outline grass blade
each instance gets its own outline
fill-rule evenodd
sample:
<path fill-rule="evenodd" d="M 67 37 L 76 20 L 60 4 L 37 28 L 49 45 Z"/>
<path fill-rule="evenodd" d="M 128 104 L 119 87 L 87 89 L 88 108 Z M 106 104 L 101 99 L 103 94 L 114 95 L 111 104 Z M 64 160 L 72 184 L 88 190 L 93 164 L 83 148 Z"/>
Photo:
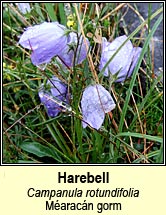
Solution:
<path fill-rule="evenodd" d="M 57 19 L 54 8 L 52 3 L 45 3 L 46 10 L 52 22 L 53 21 L 57 21 Z"/>

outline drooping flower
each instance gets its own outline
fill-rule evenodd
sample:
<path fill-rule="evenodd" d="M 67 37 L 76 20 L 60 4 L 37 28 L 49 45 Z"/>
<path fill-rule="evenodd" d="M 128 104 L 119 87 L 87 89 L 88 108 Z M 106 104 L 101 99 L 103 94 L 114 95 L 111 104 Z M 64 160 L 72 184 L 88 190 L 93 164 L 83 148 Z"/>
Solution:
<path fill-rule="evenodd" d="M 67 64 L 67 66 L 71 67 L 73 66 L 74 58 L 76 58 L 75 61 L 75 65 L 82 63 L 82 61 L 86 58 L 88 50 L 87 51 L 86 46 L 83 39 L 82 35 L 78 35 L 74 32 L 70 32 L 67 38 L 67 44 L 66 46 L 59 55 L 62 60 Z M 88 39 L 86 37 L 86 41 L 88 45 L 88 49 L 90 44 Z"/>
<path fill-rule="evenodd" d="M 37 66 L 41 64 L 48 63 L 50 62 L 53 57 L 57 55 L 63 50 L 67 43 L 67 37 L 65 36 L 65 32 L 66 28 L 62 25 L 57 22 L 44 22 L 44 23 L 30 27 L 27 28 L 20 38 L 19 43 L 20 44 L 25 48 L 32 50 L 31 59 L 33 64 Z"/>
<path fill-rule="evenodd" d="M 81 101 L 81 105 L 83 117 L 83 121 L 82 122 L 83 128 L 85 128 L 89 125 L 88 124 L 92 127 L 98 130 L 101 126 L 103 122 L 105 117 L 105 113 L 107 113 L 114 109 L 115 107 L 116 106 L 114 101 L 110 94 L 102 85 L 98 84 L 94 85 L 91 85 L 86 88 L 83 93 Z"/>
<path fill-rule="evenodd" d="M 77 34 L 73 32 L 69 33 L 67 33 L 67 28 L 57 22 L 44 22 L 44 23 L 30 27 L 27 28 L 20 38 L 19 43 L 20 44 L 25 48 L 32 50 L 31 59 L 32 63 L 36 66 L 49 63 L 53 57 L 57 56 L 59 56 L 64 62 L 66 64 L 70 67 L 74 66 L 73 65 L 73 61 L 75 54 L 76 50 L 77 51 L 75 64 L 79 64 L 86 58 L 87 52 L 85 45 L 82 38 L 82 35 L 78 41 Z M 89 42 L 87 38 L 87 42 L 89 46 Z M 58 61 L 60 62 L 60 61 L 57 57 Z"/>
<path fill-rule="evenodd" d="M 64 105 L 62 105 L 62 102 L 69 104 L 69 95 L 67 90 L 67 86 L 60 80 L 56 77 L 54 76 L 52 79 L 47 81 L 46 88 L 43 87 L 45 86 L 42 86 L 38 93 L 41 101 L 44 105 L 47 110 L 48 115 L 52 117 L 54 117 L 58 115 L 63 109 L 64 111 Z"/>
<path fill-rule="evenodd" d="M 126 34 L 123 36 L 118 37 L 113 41 L 110 43 L 111 42 L 107 42 L 106 38 L 103 38 L 102 43 L 102 50 L 99 68 L 100 70 L 101 71 L 109 60 L 115 53 L 115 55 L 104 71 L 104 76 L 109 76 L 109 72 L 113 75 L 117 74 L 117 78 L 114 82 L 123 82 L 126 78 L 130 77 L 138 61 L 142 48 L 138 47 L 133 47 L 133 46 L 130 40 L 125 43 L 120 50 L 116 53 L 117 49 L 124 43 L 127 38 Z"/>

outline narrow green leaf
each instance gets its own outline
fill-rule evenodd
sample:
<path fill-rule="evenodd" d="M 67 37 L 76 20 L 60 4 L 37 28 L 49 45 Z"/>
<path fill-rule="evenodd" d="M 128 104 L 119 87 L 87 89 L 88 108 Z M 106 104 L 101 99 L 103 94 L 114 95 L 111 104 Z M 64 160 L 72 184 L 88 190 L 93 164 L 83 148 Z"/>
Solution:
<path fill-rule="evenodd" d="M 45 20 L 45 18 L 44 17 L 39 3 L 35 3 L 35 7 L 36 11 L 38 14 L 41 20 Z"/>
<path fill-rule="evenodd" d="M 152 152 L 146 155 L 147 158 L 149 159 L 153 157 L 158 156 L 159 152 L 159 150 Z M 144 160 L 143 158 L 139 158 L 137 159 L 132 162 L 133 163 L 139 163 Z"/>
<path fill-rule="evenodd" d="M 163 139 L 161 137 L 148 135 L 139 133 L 127 132 L 121 132 L 123 133 L 119 133 L 115 136 L 117 137 L 122 136 L 128 136 L 140 138 L 144 138 L 149 140 L 162 143 L 163 141 Z"/>
<path fill-rule="evenodd" d="M 146 110 L 149 105 L 149 103 L 146 107 L 145 105 L 147 102 L 150 95 L 152 94 L 155 87 L 160 80 L 161 78 L 161 76 L 160 76 L 155 80 L 154 81 L 154 82 L 150 89 L 148 91 L 146 95 L 141 103 L 138 108 L 138 113 L 141 113 L 144 107 L 144 111 Z M 131 123 L 130 122 L 130 127 L 131 129 L 137 119 L 138 118 L 138 114 L 136 113 L 134 116 L 134 117 Z M 152 102 L 153 101 L 154 103 L 154 100 L 150 101 Z M 157 97 L 158 99 L 159 94 Z M 156 99 L 155 97 L 154 99 Z"/>
<path fill-rule="evenodd" d="M 66 17 L 64 9 L 64 3 L 58 3 L 59 11 L 60 16 L 61 24 L 66 25 Z"/>
<path fill-rule="evenodd" d="M 52 22 L 53 21 L 57 21 L 57 18 L 55 13 L 54 8 L 52 4 L 53 3 L 45 3 L 45 6 L 48 14 Z"/>
<path fill-rule="evenodd" d="M 163 159 L 164 161 L 163 157 L 164 153 L 163 148 L 163 142 L 162 142 L 158 155 L 156 161 L 156 163 L 163 163 Z"/>
<path fill-rule="evenodd" d="M 32 164 L 36 164 L 36 162 L 35 161 L 25 160 L 18 160 L 17 163 L 22 163 L 20 164 L 27 163 Z"/>

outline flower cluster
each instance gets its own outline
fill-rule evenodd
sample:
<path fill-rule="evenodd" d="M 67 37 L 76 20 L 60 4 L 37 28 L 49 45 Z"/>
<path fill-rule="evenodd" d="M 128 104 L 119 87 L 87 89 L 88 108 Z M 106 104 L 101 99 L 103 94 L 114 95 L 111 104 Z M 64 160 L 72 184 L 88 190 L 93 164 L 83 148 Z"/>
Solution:
<path fill-rule="evenodd" d="M 126 78 L 130 77 L 138 61 L 142 48 L 138 47 L 133 47 L 131 41 L 125 42 L 128 38 L 124 35 L 116 38 L 112 43 L 108 42 L 106 38 L 102 38 L 102 50 L 99 68 L 100 72 L 105 66 L 104 76 L 112 76 L 116 74 L 115 82 L 123 82 Z M 91 85 L 86 88 L 83 93 L 81 103 L 83 118 L 82 124 L 84 128 L 89 124 L 92 127 L 96 129 L 100 128 L 104 120 L 105 114 L 109 112 L 115 108 L 115 103 L 109 92 L 103 87 L 100 85 Z M 123 42 L 125 44 L 122 46 Z M 111 57 L 113 59 L 110 61 Z"/>
<path fill-rule="evenodd" d="M 44 63 L 49 63 L 53 57 L 58 57 L 58 61 L 62 63 L 65 62 L 66 66 L 70 67 L 82 63 L 86 58 L 88 50 L 84 43 L 82 35 L 72 32 L 67 31 L 67 28 L 57 22 L 46 22 L 32 27 L 28 27 L 21 37 L 19 43 L 25 48 L 32 50 L 31 60 L 34 65 L 38 66 Z M 104 70 L 104 76 L 111 77 L 115 76 L 115 82 L 123 82 L 126 78 L 130 77 L 138 61 L 142 49 L 139 47 L 133 47 L 131 42 L 125 35 L 116 38 L 113 42 L 107 42 L 106 38 L 102 38 L 102 49 L 99 69 L 100 71 Z M 96 129 L 100 128 L 105 118 L 105 114 L 113 110 L 116 106 L 114 101 L 109 92 L 104 87 L 99 84 L 87 86 L 82 94 L 81 105 L 83 117 L 82 124 L 84 129 L 89 125 Z M 43 86 L 39 91 L 39 98 L 46 108 L 49 116 L 54 117 L 58 115 L 64 109 L 63 102 L 69 105 L 69 97 L 67 91 L 67 86 L 54 76 L 51 80 L 48 80 L 47 84 L 50 88 Z M 90 48 L 90 43 L 86 37 L 86 42 Z"/>
<path fill-rule="evenodd" d="M 20 38 L 19 43 L 20 44 L 25 48 L 32 50 L 31 59 L 32 63 L 36 66 L 38 66 L 45 63 L 49 63 L 50 62 L 52 58 L 57 56 L 65 62 L 69 67 L 73 66 L 74 59 L 75 57 L 76 58 L 75 62 L 75 65 L 78 64 L 82 63 L 83 59 L 84 61 L 87 55 L 87 52 L 85 44 L 84 44 L 82 36 L 77 34 L 74 32 L 68 32 L 66 27 L 62 25 L 57 22 L 44 22 L 44 23 L 30 27 L 27 28 Z M 88 44 L 89 46 L 89 42 L 88 39 L 86 39 Z M 76 53 L 76 57 L 75 56 L 75 52 Z"/>

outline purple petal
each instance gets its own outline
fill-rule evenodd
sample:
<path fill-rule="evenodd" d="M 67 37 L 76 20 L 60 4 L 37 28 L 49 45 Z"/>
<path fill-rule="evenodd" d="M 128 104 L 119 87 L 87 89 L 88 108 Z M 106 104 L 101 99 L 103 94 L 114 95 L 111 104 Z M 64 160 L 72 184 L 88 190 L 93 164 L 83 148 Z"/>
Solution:
<path fill-rule="evenodd" d="M 83 59 L 84 61 L 87 55 L 87 53 L 86 44 L 85 46 L 83 38 L 81 35 L 79 39 L 79 45 L 78 42 L 77 34 L 73 32 L 71 32 L 68 36 L 67 41 L 67 45 L 63 51 L 59 55 L 62 60 L 70 67 L 72 68 L 75 55 L 75 50 L 77 50 L 75 65 L 82 63 Z M 90 44 L 87 38 L 86 39 L 89 48 L 89 44 Z"/>
<path fill-rule="evenodd" d="M 86 128 L 88 124 L 92 127 L 98 130 L 101 126 L 103 122 L 105 117 L 105 113 L 103 111 L 97 110 L 92 111 L 94 112 L 87 112 L 86 115 L 84 115 L 82 123 L 83 128 Z"/>
<path fill-rule="evenodd" d="M 44 23 L 30 27 L 26 28 L 26 30 L 22 35 L 20 38 L 19 42 L 23 47 L 31 50 L 33 47 L 33 50 L 38 48 L 44 43 L 51 39 L 53 41 L 58 39 L 64 35 L 64 31 L 66 28 L 62 25 L 61 25 L 57 22 L 44 22 Z M 30 40 L 30 44 L 29 42 Z"/>
<path fill-rule="evenodd" d="M 48 108 L 47 110 L 47 114 L 52 117 L 55 117 L 61 112 L 62 108 L 61 109 L 58 105 L 53 108 Z"/>
<path fill-rule="evenodd" d="M 142 49 L 143 48 L 138 47 L 134 47 L 133 49 L 132 56 L 133 54 L 132 58 L 132 62 L 129 72 L 129 77 L 130 77 L 137 63 L 141 53 Z"/>
<path fill-rule="evenodd" d="M 49 116 L 53 117 L 57 116 L 59 112 L 60 112 L 62 108 L 54 102 L 54 100 L 51 94 L 47 93 L 45 93 L 45 92 L 41 90 L 40 92 L 39 90 L 39 96 L 41 101 L 44 105 L 46 109 Z"/>
<path fill-rule="evenodd" d="M 50 80 L 52 81 L 48 80 L 47 83 L 48 84 L 51 86 L 51 93 L 54 97 L 66 95 L 67 87 L 65 84 L 56 77 L 55 76 Z"/>
<path fill-rule="evenodd" d="M 52 117 L 54 117 L 58 115 L 64 108 L 62 107 L 60 103 L 62 102 L 69 103 L 69 100 L 67 92 L 67 86 L 63 83 L 56 77 L 51 78 L 53 79 L 47 81 L 47 85 L 48 89 L 44 89 L 44 85 L 39 91 L 39 94 L 38 92 L 41 101 L 44 105 L 47 110 L 48 115 Z M 50 90 L 49 88 L 50 86 Z"/>
<path fill-rule="evenodd" d="M 47 23 L 49 22 L 44 22 L 44 23 L 30 27 L 28 27 L 21 37 L 19 41 L 20 44 L 25 48 L 32 50 L 33 52 L 31 56 L 32 62 L 35 65 L 39 65 L 41 64 L 50 62 L 51 58 L 59 54 L 60 51 L 65 47 L 67 42 L 67 38 L 64 34 L 66 29 L 63 25 L 61 25 L 57 22 Z"/>
<path fill-rule="evenodd" d="M 98 84 L 98 85 L 89 86 L 84 90 L 81 101 L 81 106 L 82 110 L 83 118 L 82 124 L 84 128 L 87 127 L 88 124 L 92 127 L 96 129 L 99 129 L 101 126 L 103 122 L 105 117 L 105 113 L 109 112 L 114 109 L 116 105 L 115 104 L 109 92 L 102 86 Z"/>
<path fill-rule="evenodd" d="M 131 42 L 132 41 L 127 41 L 124 45 L 117 53 L 109 64 L 106 68 L 104 72 L 105 77 L 106 76 L 109 76 L 109 71 L 113 75 L 117 73 L 118 73 L 117 78 L 118 78 L 116 82 L 125 80 L 128 73 L 129 68 L 132 60 L 132 54 L 133 46 Z M 101 71 L 105 65 L 115 53 L 117 50 L 127 38 L 125 35 L 123 36 L 117 37 L 114 41 L 110 43 L 105 40 L 107 39 L 103 38 L 102 51 L 100 63 L 99 68 Z"/>
<path fill-rule="evenodd" d="M 54 42 L 50 41 L 44 44 L 43 42 L 43 47 L 37 48 L 39 49 L 33 50 L 33 51 L 31 55 L 31 59 L 32 63 L 36 66 L 41 65 L 39 64 L 49 63 L 53 57 L 59 55 L 59 54 L 63 49 L 65 47 L 66 39 L 64 36 L 62 37 L 58 40 L 53 43 Z M 62 43 L 64 45 L 59 45 Z"/>

